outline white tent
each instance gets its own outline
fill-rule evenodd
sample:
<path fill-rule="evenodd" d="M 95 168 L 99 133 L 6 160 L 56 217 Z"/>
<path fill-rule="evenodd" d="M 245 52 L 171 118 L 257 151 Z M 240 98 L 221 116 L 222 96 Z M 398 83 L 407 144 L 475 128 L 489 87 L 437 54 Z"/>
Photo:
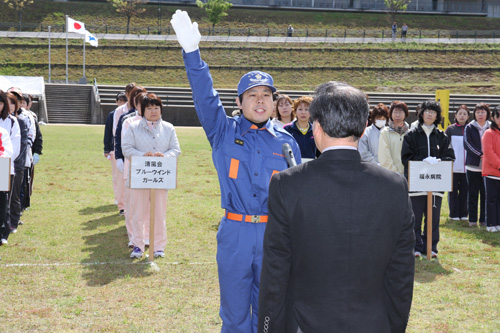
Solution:
<path fill-rule="evenodd" d="M 12 87 L 20 88 L 22 92 L 33 95 L 44 96 L 45 90 L 45 85 L 43 77 L 22 76 L 0 76 L 0 89 L 5 91 Z"/>

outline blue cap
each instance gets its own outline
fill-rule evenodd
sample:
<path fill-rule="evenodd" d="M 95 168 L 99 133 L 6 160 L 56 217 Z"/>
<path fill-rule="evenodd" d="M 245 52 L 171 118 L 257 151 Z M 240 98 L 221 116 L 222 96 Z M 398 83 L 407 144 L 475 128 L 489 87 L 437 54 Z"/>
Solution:
<path fill-rule="evenodd" d="M 273 93 L 276 92 L 276 88 L 273 85 L 273 80 L 272 76 L 264 72 L 258 71 L 251 71 L 242 76 L 239 82 L 238 87 L 238 96 L 242 95 L 246 91 L 251 88 L 257 86 L 267 86 L 271 89 Z"/>

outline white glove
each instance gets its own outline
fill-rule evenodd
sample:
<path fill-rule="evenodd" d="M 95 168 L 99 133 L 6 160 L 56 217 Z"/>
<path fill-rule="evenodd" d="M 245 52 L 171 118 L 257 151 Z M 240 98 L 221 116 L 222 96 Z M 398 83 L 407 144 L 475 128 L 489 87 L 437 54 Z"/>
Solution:
<path fill-rule="evenodd" d="M 174 13 L 170 22 L 176 34 L 179 43 L 183 49 L 185 53 L 189 53 L 198 50 L 198 46 L 201 39 L 201 36 L 199 31 L 197 22 L 192 23 L 190 18 L 186 11 L 176 10 L 176 12 Z"/>
<path fill-rule="evenodd" d="M 33 156 L 33 164 L 35 165 L 40 161 L 40 157 L 38 153 L 34 153 Z"/>
<path fill-rule="evenodd" d="M 438 163 L 441 160 L 431 156 L 428 157 L 423 160 L 424 161 L 430 164 L 430 165 L 434 165 Z"/>
<path fill-rule="evenodd" d="M 122 159 L 117 159 L 116 165 L 118 170 L 123 173 L 124 164 Z"/>

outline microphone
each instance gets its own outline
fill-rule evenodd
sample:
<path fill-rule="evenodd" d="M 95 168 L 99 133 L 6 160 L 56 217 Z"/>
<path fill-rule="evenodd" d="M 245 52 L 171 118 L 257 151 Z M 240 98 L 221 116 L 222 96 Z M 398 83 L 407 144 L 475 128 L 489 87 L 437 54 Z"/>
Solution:
<path fill-rule="evenodd" d="M 290 145 L 288 143 L 284 143 L 282 146 L 282 150 L 285 157 L 290 168 L 291 167 L 296 166 L 297 164 Z"/>

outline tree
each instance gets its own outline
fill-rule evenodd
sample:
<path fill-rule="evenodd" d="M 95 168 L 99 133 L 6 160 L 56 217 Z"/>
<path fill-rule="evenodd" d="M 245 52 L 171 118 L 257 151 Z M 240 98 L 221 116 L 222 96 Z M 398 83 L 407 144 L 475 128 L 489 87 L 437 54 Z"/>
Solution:
<path fill-rule="evenodd" d="M 209 21 L 212 23 L 212 28 L 214 28 L 216 24 L 220 22 L 223 17 L 228 15 L 227 12 L 232 5 L 233 4 L 225 0 L 208 0 L 204 3 L 200 0 L 196 1 L 197 6 L 205 10 L 208 16 Z"/>
<path fill-rule="evenodd" d="M 127 18 L 127 34 L 129 34 L 129 27 L 131 18 L 146 11 L 146 9 L 138 6 L 149 2 L 149 0 L 106 0 L 109 2 L 115 7 L 117 12 L 124 14 Z"/>
<path fill-rule="evenodd" d="M 18 14 L 19 26 L 19 31 L 21 31 L 22 23 L 22 14 L 25 8 L 29 5 L 34 3 L 34 0 L 4 0 L 5 3 Z"/>
<path fill-rule="evenodd" d="M 412 1 L 408 0 L 384 0 L 384 2 L 388 10 L 387 12 L 391 17 L 391 23 L 395 21 L 396 21 L 396 15 L 400 12 L 405 12 L 409 3 Z"/>

